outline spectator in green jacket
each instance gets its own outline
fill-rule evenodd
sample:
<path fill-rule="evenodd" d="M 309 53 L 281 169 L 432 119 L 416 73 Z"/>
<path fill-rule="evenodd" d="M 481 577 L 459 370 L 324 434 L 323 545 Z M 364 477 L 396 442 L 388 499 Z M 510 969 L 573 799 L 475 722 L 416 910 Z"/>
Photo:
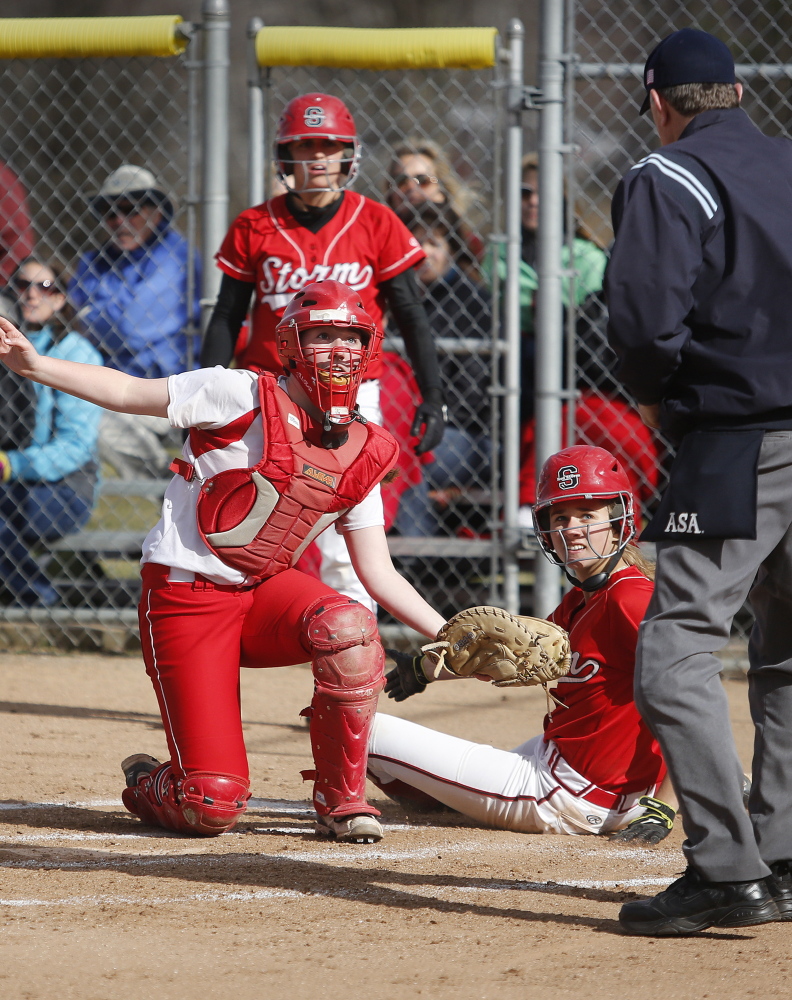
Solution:
<path fill-rule="evenodd" d="M 538 159 L 535 153 L 523 156 L 522 167 L 520 296 L 520 322 L 522 337 L 521 375 L 522 379 L 521 416 L 524 422 L 533 416 L 534 353 L 534 314 L 539 281 L 537 269 L 537 242 L 539 193 Z M 561 262 L 563 269 L 575 268 L 574 307 L 579 308 L 601 292 L 608 255 L 579 228 L 573 237 L 571 254 L 567 241 L 562 247 Z M 506 248 L 501 246 L 498 251 L 498 274 L 502 282 L 506 276 Z M 570 307 L 570 280 L 565 276 L 562 280 L 562 294 L 564 306 Z M 492 262 L 490 257 L 485 263 L 485 273 L 491 276 Z"/>

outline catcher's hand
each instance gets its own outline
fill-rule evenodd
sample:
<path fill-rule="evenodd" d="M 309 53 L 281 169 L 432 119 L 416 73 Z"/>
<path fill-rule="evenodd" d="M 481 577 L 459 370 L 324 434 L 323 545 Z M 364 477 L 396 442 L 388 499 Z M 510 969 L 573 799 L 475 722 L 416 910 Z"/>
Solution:
<path fill-rule="evenodd" d="M 386 683 L 384 689 L 388 697 L 398 702 L 404 701 L 409 697 L 424 691 L 428 682 L 421 666 L 422 655 L 414 655 L 391 649 L 385 649 L 386 655 L 395 662 L 395 667 L 386 674 Z"/>
<path fill-rule="evenodd" d="M 571 661 L 569 641 L 566 631 L 545 620 L 524 616 L 514 616 L 499 608 L 483 606 L 468 609 L 453 616 L 439 631 L 436 642 L 422 647 L 427 659 L 434 661 L 435 677 L 443 666 L 459 676 L 482 676 L 491 678 L 495 686 L 545 685 L 568 673 Z"/>
<path fill-rule="evenodd" d="M 642 796 L 639 800 L 639 804 L 645 807 L 645 811 L 638 817 L 630 822 L 626 828 L 610 836 L 610 840 L 619 843 L 625 843 L 655 845 L 667 836 L 673 828 L 676 811 L 666 803 L 656 798 L 648 796 Z"/>

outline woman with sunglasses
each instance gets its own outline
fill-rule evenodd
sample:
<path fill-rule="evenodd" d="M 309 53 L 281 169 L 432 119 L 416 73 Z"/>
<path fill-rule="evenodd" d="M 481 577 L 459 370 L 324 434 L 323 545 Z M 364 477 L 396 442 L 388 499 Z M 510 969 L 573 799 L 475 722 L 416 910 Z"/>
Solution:
<path fill-rule="evenodd" d="M 22 607 L 51 606 L 60 598 L 30 551 L 40 542 L 51 542 L 82 527 L 92 514 L 98 469 L 96 454 L 101 409 L 96 405 L 36 383 L 35 417 L 31 439 L 27 446 L 0 452 L 0 576 L 6 601 Z M 69 327 L 74 315 L 63 291 L 60 268 L 31 257 L 22 262 L 12 279 L 11 288 L 18 300 L 25 333 L 40 355 L 101 366 L 101 354 L 82 336 Z"/>
<path fill-rule="evenodd" d="M 475 192 L 458 177 L 440 147 L 430 140 L 410 137 L 394 149 L 384 188 L 386 202 L 411 230 L 422 207 L 433 205 L 441 215 L 448 209 L 448 221 L 463 239 L 463 246 L 455 263 L 464 270 L 476 272 L 484 250 L 483 240 L 475 230 L 484 225 Z"/>

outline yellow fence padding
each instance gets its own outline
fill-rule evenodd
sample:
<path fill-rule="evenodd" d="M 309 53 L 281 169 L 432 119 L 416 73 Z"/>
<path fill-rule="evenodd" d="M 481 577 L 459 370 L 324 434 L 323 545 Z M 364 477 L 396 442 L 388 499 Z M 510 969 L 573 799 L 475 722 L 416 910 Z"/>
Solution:
<path fill-rule="evenodd" d="M 180 15 L 157 15 L 159 16 L 35 18 L 0 18 L 0 59 L 64 58 L 155 56 L 169 56 L 179 54 L 187 46 L 187 39 L 176 33 L 176 26 L 184 21 Z"/>
<path fill-rule="evenodd" d="M 495 66 L 497 29 L 492 27 L 377 29 L 272 26 L 261 29 L 256 36 L 256 55 L 260 66 L 320 66 L 377 70 L 447 68 L 480 69 Z"/>

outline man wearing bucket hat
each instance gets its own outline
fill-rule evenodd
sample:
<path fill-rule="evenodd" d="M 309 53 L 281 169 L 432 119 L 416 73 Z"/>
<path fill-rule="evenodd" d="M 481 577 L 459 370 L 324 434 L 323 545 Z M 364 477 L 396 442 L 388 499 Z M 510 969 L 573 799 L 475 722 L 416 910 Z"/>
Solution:
<path fill-rule="evenodd" d="M 619 919 L 627 933 L 668 936 L 694 933 L 710 926 L 731 927 L 792 918 L 792 651 L 788 626 L 792 605 L 792 327 L 788 290 L 792 284 L 792 142 L 763 135 L 739 107 L 742 93 L 730 51 L 717 37 L 685 28 L 664 39 L 646 60 L 644 110 L 650 110 L 662 147 L 636 164 L 623 179 L 612 204 L 616 239 L 606 279 L 610 342 L 620 359 L 620 377 L 633 394 L 646 424 L 662 427 L 679 444 L 667 491 L 642 538 L 658 542 L 656 588 L 641 628 L 636 663 L 636 704 L 661 745 L 682 811 L 688 867 L 684 875 L 656 897 L 624 904 Z M 756 620 L 749 646 L 749 695 L 755 728 L 753 783 L 747 815 L 742 803 L 742 767 L 735 748 L 716 653 L 727 644 L 733 619 L 749 595 Z"/>
<path fill-rule="evenodd" d="M 190 318 L 197 319 L 200 286 L 197 254 L 191 309 L 188 305 L 188 241 L 173 227 L 174 203 L 149 169 L 126 163 L 110 174 L 88 206 L 101 221 L 110 238 L 100 247 L 85 254 L 79 262 L 68 292 L 85 334 L 100 350 L 108 366 L 138 377 L 159 377 L 188 368 L 187 328 Z M 104 417 L 100 437 L 100 455 L 125 477 L 165 474 L 169 458 L 158 437 L 171 429 L 156 418 L 109 414 Z"/>

